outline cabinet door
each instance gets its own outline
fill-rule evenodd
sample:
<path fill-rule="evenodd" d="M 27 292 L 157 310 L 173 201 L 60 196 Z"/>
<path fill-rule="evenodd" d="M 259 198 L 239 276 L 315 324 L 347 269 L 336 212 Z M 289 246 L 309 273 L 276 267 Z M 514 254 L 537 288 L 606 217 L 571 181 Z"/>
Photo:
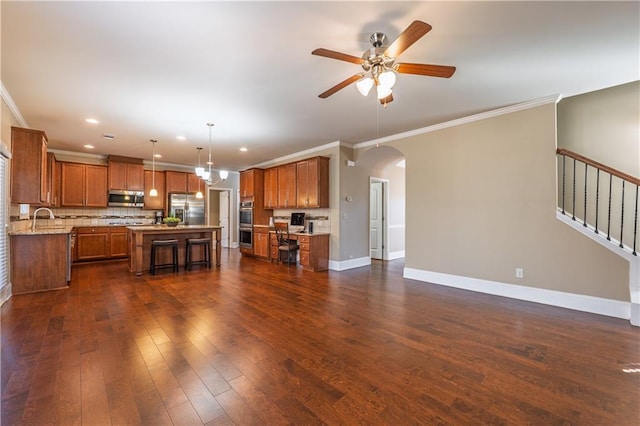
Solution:
<path fill-rule="evenodd" d="M 108 256 L 108 230 L 97 228 L 88 230 L 80 229 L 77 235 L 77 255 L 79 261 L 88 260 L 93 260 L 106 259 Z"/>
<path fill-rule="evenodd" d="M 107 207 L 108 201 L 108 168 L 105 166 L 85 165 L 85 207 Z"/>
<path fill-rule="evenodd" d="M 61 163 L 61 206 L 66 207 L 84 207 L 84 194 L 85 168 L 83 164 L 73 163 Z"/>
<path fill-rule="evenodd" d="M 194 173 L 188 173 L 187 176 L 187 192 L 194 193 L 200 191 L 205 192 L 204 188 L 206 187 L 206 184 L 202 183 L 200 178 Z"/>
<path fill-rule="evenodd" d="M 297 163 L 297 207 L 308 208 L 329 208 L 329 167 L 328 158 L 324 157 L 318 157 L 303 161 Z"/>
<path fill-rule="evenodd" d="M 278 206 L 278 172 L 276 167 L 265 169 L 264 178 L 264 208 L 272 209 Z"/>
<path fill-rule="evenodd" d="M 126 181 L 127 189 L 131 191 L 144 191 L 144 166 L 141 164 L 127 164 L 126 171 Z"/>
<path fill-rule="evenodd" d="M 165 172 L 166 182 L 166 193 L 179 192 L 183 193 L 187 191 L 187 174 L 183 172 L 167 171 Z"/>
<path fill-rule="evenodd" d="M 111 258 L 123 257 L 127 257 L 128 251 L 127 231 L 124 227 L 120 229 L 110 229 L 109 236 L 109 251 L 108 256 Z"/>
<path fill-rule="evenodd" d="M 11 202 L 16 203 L 24 203 L 38 205 L 48 204 L 48 186 L 47 155 L 46 151 L 47 145 L 47 140 L 43 131 L 12 127 L 11 132 L 12 149 L 11 172 Z"/>
<path fill-rule="evenodd" d="M 144 189 L 145 194 L 144 199 L 144 203 L 145 209 L 156 210 L 164 210 L 166 197 L 165 186 L 165 172 L 161 171 L 155 171 L 155 180 L 153 177 L 153 172 L 149 170 L 145 170 L 144 173 L 145 184 Z M 150 197 L 149 192 L 154 185 L 158 193 L 157 197 Z"/>
<path fill-rule="evenodd" d="M 278 166 L 278 206 L 281 208 L 295 207 L 296 203 L 296 164 L 294 163 Z"/>
<path fill-rule="evenodd" d="M 255 240 L 254 245 L 254 255 L 259 257 L 263 257 L 265 258 L 269 257 L 269 234 L 260 232 L 254 232 L 254 236 Z"/>
<path fill-rule="evenodd" d="M 49 200 L 49 204 L 53 207 L 60 207 L 60 166 L 55 157 L 53 153 L 47 153 L 48 163 L 48 184 Z"/>
<path fill-rule="evenodd" d="M 240 197 L 244 198 L 247 197 L 254 197 L 254 170 L 248 170 L 240 173 Z"/>
<path fill-rule="evenodd" d="M 110 161 L 109 164 L 108 175 L 109 173 L 109 189 L 118 190 L 127 190 L 127 164 L 120 162 Z"/>

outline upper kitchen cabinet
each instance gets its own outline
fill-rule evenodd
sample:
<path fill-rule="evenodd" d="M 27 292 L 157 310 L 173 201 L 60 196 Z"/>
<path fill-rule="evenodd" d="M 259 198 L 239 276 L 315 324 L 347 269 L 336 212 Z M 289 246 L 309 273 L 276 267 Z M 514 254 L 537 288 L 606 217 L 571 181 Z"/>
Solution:
<path fill-rule="evenodd" d="M 108 199 L 108 168 L 105 166 L 86 164 L 61 162 L 61 206 L 66 207 L 107 207 Z"/>
<path fill-rule="evenodd" d="M 144 168 L 142 159 L 110 156 L 108 164 L 109 166 L 109 190 L 115 190 L 144 191 Z"/>
<path fill-rule="evenodd" d="M 278 208 L 278 174 L 277 167 L 272 167 L 264 171 L 264 207 L 268 209 Z"/>
<path fill-rule="evenodd" d="M 166 198 L 165 183 L 165 171 L 155 171 L 155 179 L 152 170 L 144 170 L 144 181 L 145 185 L 144 190 L 145 195 L 144 198 L 144 208 L 152 210 L 164 210 Z M 154 197 L 149 196 L 149 192 L 155 185 L 158 195 Z"/>
<path fill-rule="evenodd" d="M 302 161 L 296 163 L 297 191 L 297 201 L 296 203 L 298 208 L 329 208 L 329 158 L 325 157 L 315 157 Z"/>
<path fill-rule="evenodd" d="M 175 171 L 165 171 L 166 183 L 166 193 L 193 193 L 197 192 L 200 179 L 195 173 L 191 173 Z M 202 190 L 202 185 L 200 189 Z"/>
<path fill-rule="evenodd" d="M 296 163 L 290 163 L 278 167 L 278 207 L 283 208 L 289 208 L 296 207 L 296 190 L 297 186 L 296 173 Z"/>
<path fill-rule="evenodd" d="M 16 127 L 12 127 L 11 137 L 12 143 L 12 155 L 11 168 L 12 172 L 11 185 L 11 202 L 16 203 L 43 205 L 49 205 L 51 196 L 49 183 L 50 175 L 48 170 L 47 141 L 46 134 L 42 131 Z"/>
<path fill-rule="evenodd" d="M 54 153 L 47 153 L 48 163 L 48 170 L 49 176 L 48 181 L 48 185 L 50 196 L 50 206 L 55 207 L 59 207 L 61 202 L 60 197 L 60 191 L 61 187 L 60 183 L 61 177 L 61 165 L 56 159 Z"/>
<path fill-rule="evenodd" d="M 249 199 L 254 197 L 255 193 L 255 181 L 256 183 L 255 175 L 256 173 L 262 173 L 262 170 L 258 169 L 251 169 L 240 172 L 240 195 L 241 199 Z M 259 172 L 256 170 L 260 170 Z"/>
<path fill-rule="evenodd" d="M 192 193 L 194 193 L 199 191 L 206 192 L 204 191 L 206 184 L 203 182 L 201 182 L 201 178 L 199 177 L 194 173 L 187 173 L 187 192 Z"/>

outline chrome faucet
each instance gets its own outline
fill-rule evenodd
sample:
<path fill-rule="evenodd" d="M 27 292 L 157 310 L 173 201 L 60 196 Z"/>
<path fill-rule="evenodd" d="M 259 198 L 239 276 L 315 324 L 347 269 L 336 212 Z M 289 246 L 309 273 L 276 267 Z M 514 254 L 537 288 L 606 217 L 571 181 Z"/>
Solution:
<path fill-rule="evenodd" d="M 33 214 L 32 231 L 35 231 L 36 227 L 36 223 L 37 213 L 42 210 L 44 210 L 48 211 L 50 216 L 48 217 L 52 220 L 55 219 L 54 213 L 48 208 L 44 207 L 43 207 L 36 209 Z"/>

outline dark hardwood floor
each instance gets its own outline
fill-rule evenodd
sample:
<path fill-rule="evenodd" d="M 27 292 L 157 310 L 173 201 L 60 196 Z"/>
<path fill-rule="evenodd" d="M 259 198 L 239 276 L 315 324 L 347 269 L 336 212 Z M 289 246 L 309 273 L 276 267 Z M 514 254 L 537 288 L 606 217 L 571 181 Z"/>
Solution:
<path fill-rule="evenodd" d="M 74 266 L 70 289 L 15 297 L 2 306 L 1 425 L 27 424 L 144 425 L 176 424 L 297 425 L 332 424 L 430 424 L 639 425 L 640 417 L 640 330 L 621 320 L 421 283 L 402 279 L 402 260 L 341 272 L 313 273 L 245 258 L 225 249 L 221 269 L 166 272 L 138 277 L 129 273 L 124 261 Z"/>

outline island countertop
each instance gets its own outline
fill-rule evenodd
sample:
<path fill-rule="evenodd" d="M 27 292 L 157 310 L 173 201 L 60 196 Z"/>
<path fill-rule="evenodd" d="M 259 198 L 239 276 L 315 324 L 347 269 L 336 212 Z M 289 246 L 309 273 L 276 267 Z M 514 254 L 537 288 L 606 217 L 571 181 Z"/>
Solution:
<path fill-rule="evenodd" d="M 129 235 L 130 252 L 129 267 L 130 271 L 134 272 L 138 275 L 142 275 L 143 271 L 148 271 L 149 267 L 151 242 L 155 239 L 177 239 L 179 247 L 179 264 L 184 267 L 186 240 L 189 238 L 210 238 L 215 246 L 216 266 L 220 266 L 221 256 L 221 234 L 222 226 L 194 225 L 180 225 L 173 227 L 165 225 L 138 225 L 127 227 Z"/>

